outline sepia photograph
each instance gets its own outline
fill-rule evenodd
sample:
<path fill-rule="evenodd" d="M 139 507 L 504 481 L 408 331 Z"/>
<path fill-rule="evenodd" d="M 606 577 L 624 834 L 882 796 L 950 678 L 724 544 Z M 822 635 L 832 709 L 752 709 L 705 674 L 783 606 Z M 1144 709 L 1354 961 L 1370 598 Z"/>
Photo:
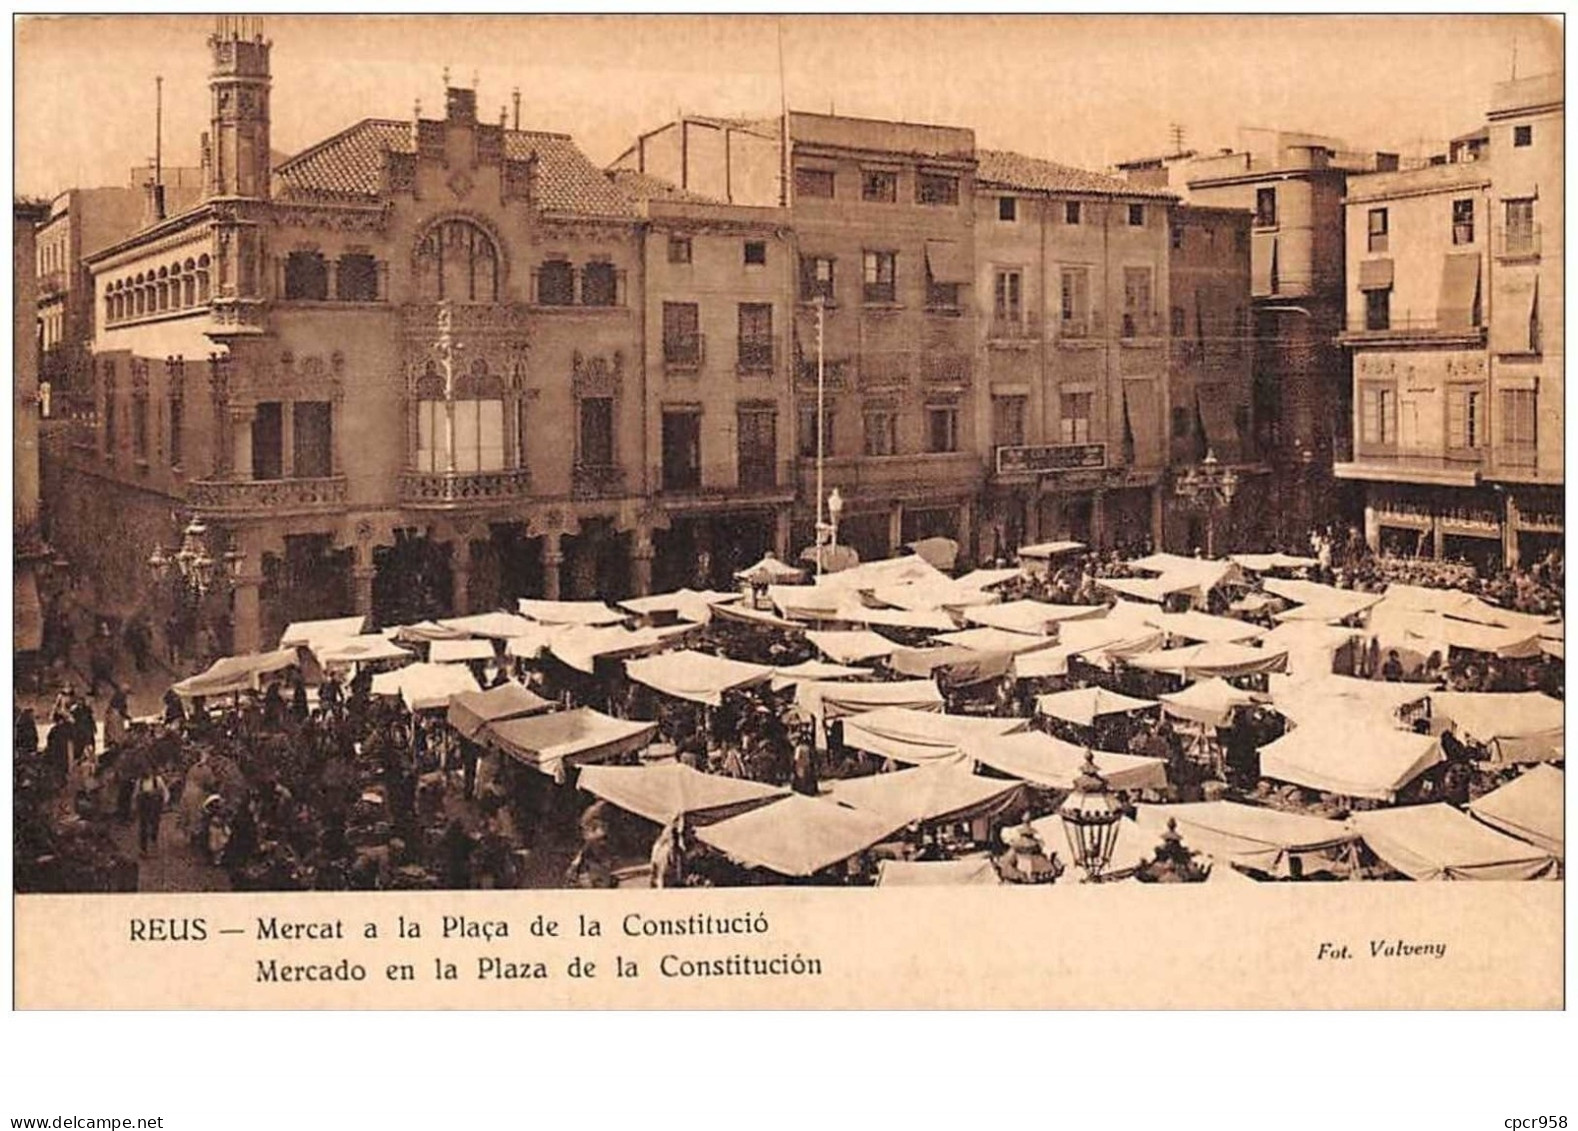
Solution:
<path fill-rule="evenodd" d="M 1441 881 L 1467 881 L 1429 899 L 1525 899 L 1556 947 L 1554 975 L 1511 996 L 1559 1006 L 1564 807 L 1564 40 L 1560 19 L 1537 16 L 194 16 L 20 16 L 14 26 L 14 889 L 18 904 L 96 916 L 93 900 L 28 903 L 36 896 L 340 893 L 360 909 L 425 893 L 605 890 L 596 906 L 629 934 L 752 936 L 755 919 L 701 889 L 846 889 L 834 918 L 858 919 L 895 887 L 971 909 L 1166 900 L 1149 885 L 1203 885 L 1192 907 L 1234 907 L 1268 889 L 1379 906 Z M 1450 959 L 1450 937 L 1334 932 L 1309 946 L 1311 965 Z M 776 948 L 785 918 L 769 903 L 773 948 L 741 959 L 662 955 L 663 977 L 786 976 L 823 959 Z M 427 936 L 481 939 L 488 927 L 456 903 L 432 914 Z M 231 916 L 253 941 L 330 938 L 260 914 Z M 131 941 L 216 927 L 204 926 L 133 923 Z M 634 931 L 606 899 L 640 898 Z"/>

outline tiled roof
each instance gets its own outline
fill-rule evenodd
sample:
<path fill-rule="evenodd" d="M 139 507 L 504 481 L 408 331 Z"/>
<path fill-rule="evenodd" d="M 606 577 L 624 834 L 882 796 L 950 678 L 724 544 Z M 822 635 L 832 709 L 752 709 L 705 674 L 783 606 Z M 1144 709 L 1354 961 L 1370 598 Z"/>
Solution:
<path fill-rule="evenodd" d="M 382 119 L 366 119 L 281 163 L 275 170 L 280 198 L 303 197 L 317 199 L 372 200 L 380 193 L 385 152 L 414 153 L 409 122 Z M 505 132 L 505 156 L 521 161 L 536 155 L 538 204 L 544 212 L 623 217 L 636 215 L 635 205 L 579 150 L 569 135 L 511 130 Z"/>
<path fill-rule="evenodd" d="M 615 186 L 630 199 L 641 201 L 657 200 L 707 204 L 722 204 L 719 200 L 679 187 L 668 181 L 649 174 L 627 169 L 615 169 L 607 172 Z"/>
<path fill-rule="evenodd" d="M 1008 151 L 977 149 L 977 183 L 1030 191 L 1074 193 L 1088 195 L 1166 199 L 1177 199 L 1177 194 L 1162 188 L 1144 186 L 1121 179 Z"/>

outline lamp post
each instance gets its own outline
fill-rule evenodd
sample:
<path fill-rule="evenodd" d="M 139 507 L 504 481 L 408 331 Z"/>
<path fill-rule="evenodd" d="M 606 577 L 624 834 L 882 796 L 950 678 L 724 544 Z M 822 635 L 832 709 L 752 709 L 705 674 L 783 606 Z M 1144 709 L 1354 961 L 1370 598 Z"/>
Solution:
<path fill-rule="evenodd" d="M 194 516 L 183 529 L 181 544 L 175 552 L 167 552 L 162 544 L 157 544 L 145 563 L 158 582 L 172 581 L 178 585 L 179 594 L 194 612 L 200 612 L 203 601 L 211 592 L 226 592 L 240 575 L 245 556 L 243 551 L 232 548 L 215 555 L 209 545 L 209 528 L 200 517 Z"/>
<path fill-rule="evenodd" d="M 823 532 L 824 467 L 825 451 L 825 301 L 823 295 L 818 295 L 815 302 L 816 318 L 817 370 L 816 463 L 816 518 L 817 572 L 819 577 L 823 572 L 825 555 Z"/>
<path fill-rule="evenodd" d="M 1203 510 L 1206 515 L 1206 557 L 1215 558 L 1215 513 L 1220 508 L 1229 508 L 1239 486 L 1238 474 L 1231 468 L 1221 466 L 1213 452 L 1209 451 L 1200 466 L 1190 468 L 1179 477 L 1175 484 L 1175 494 L 1191 507 Z"/>
<path fill-rule="evenodd" d="M 1086 873 L 1086 882 L 1098 883 L 1111 859 L 1118 834 L 1118 823 L 1122 814 L 1105 781 L 1095 764 L 1093 754 L 1087 749 L 1085 761 L 1072 791 L 1059 810 L 1073 859 Z"/>

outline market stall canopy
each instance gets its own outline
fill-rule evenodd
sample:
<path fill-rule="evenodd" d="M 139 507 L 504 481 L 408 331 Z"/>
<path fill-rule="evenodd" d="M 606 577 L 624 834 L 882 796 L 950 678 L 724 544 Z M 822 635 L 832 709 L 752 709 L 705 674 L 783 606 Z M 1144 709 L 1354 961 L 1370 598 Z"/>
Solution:
<path fill-rule="evenodd" d="M 415 624 L 398 626 L 384 630 L 383 635 L 397 643 L 410 644 L 430 643 L 436 641 L 453 641 L 466 639 L 469 635 L 465 631 L 454 629 L 432 621 L 423 621 Z"/>
<path fill-rule="evenodd" d="M 1542 653 L 1564 663 L 1564 642 L 1560 639 L 1552 639 L 1541 637 L 1539 643 Z"/>
<path fill-rule="evenodd" d="M 1276 619 L 1283 621 L 1299 621 L 1308 620 L 1334 622 L 1362 612 L 1380 603 L 1382 595 L 1346 589 L 1305 580 L 1266 578 L 1261 583 L 1265 591 L 1290 602 L 1294 602 L 1297 607 L 1278 614 Z"/>
<path fill-rule="evenodd" d="M 1136 823 L 1150 835 L 1159 836 L 1165 829 L 1168 818 L 1174 819 L 1186 846 L 1213 858 L 1234 863 L 1275 876 L 1291 875 L 1290 857 L 1316 855 L 1335 858 L 1349 855 L 1358 835 L 1343 822 L 1220 800 L 1203 802 L 1139 806 Z"/>
<path fill-rule="evenodd" d="M 870 712 L 882 707 L 904 707 L 914 710 L 941 713 L 944 699 L 933 680 L 919 680 L 887 682 L 801 681 L 796 687 L 796 704 L 802 711 L 818 721 L 829 721 Z"/>
<path fill-rule="evenodd" d="M 1489 747 L 1496 762 L 1544 762 L 1564 760 L 1564 702 L 1538 691 L 1499 693 L 1433 691 L 1429 694 L 1432 718 L 1446 718 L 1460 736 Z"/>
<path fill-rule="evenodd" d="M 1323 721 L 1303 724 L 1260 749 L 1260 774 L 1264 777 L 1346 797 L 1394 802 L 1398 792 L 1424 772 L 1443 760 L 1439 741 L 1432 736 L 1378 726 L 1370 716 L 1344 717 L 1327 715 Z"/>
<path fill-rule="evenodd" d="M 1313 567 L 1319 564 L 1318 559 L 1275 552 L 1267 554 L 1235 554 L 1229 556 L 1229 560 L 1245 569 L 1260 573 L 1268 572 L 1279 569 L 1296 569 Z"/>
<path fill-rule="evenodd" d="M 697 830 L 696 838 L 743 866 L 763 868 L 784 876 L 805 877 L 849 859 L 893 835 L 903 824 L 876 814 L 850 809 L 827 800 L 792 794 L 787 798 Z"/>
<path fill-rule="evenodd" d="M 868 562 L 832 575 L 825 575 L 816 579 L 816 586 L 848 591 L 871 591 L 884 586 L 911 583 L 944 583 L 952 581 L 949 576 L 915 555 Z"/>
<path fill-rule="evenodd" d="M 812 659 L 796 665 L 774 668 L 770 686 L 773 691 L 782 691 L 804 680 L 837 680 L 869 677 L 873 674 L 869 669 L 826 662 Z"/>
<path fill-rule="evenodd" d="M 1564 858 L 1564 818 L 1565 774 L 1553 766 L 1541 764 L 1533 767 L 1497 789 L 1468 803 L 1469 812 L 1483 822 L 1500 831 L 1532 844 L 1560 860 Z"/>
<path fill-rule="evenodd" d="M 1328 674 L 1309 678 L 1273 677 L 1267 681 L 1272 703 L 1278 712 L 1300 725 L 1320 724 L 1330 720 L 1342 720 L 1365 729 L 1394 729 L 1399 725 L 1401 713 L 1422 703 L 1434 693 L 1434 686 L 1429 684 L 1379 681 Z"/>
<path fill-rule="evenodd" d="M 1116 659 L 1126 659 L 1160 649 L 1164 638 L 1163 633 L 1152 626 L 1111 613 L 1106 619 L 1067 622 L 1059 626 L 1059 650 L 1067 648 L 1075 655 L 1082 655 L 1094 664 L 1107 664 Z"/>
<path fill-rule="evenodd" d="M 1287 674 L 1296 679 L 1317 678 L 1333 674 L 1338 654 L 1345 648 L 1355 644 L 1362 636 L 1361 630 L 1312 621 L 1286 621 L 1277 625 L 1259 640 L 1262 649 L 1285 650 L 1288 654 Z"/>
<path fill-rule="evenodd" d="M 271 652 L 220 658 L 204 671 L 175 683 L 172 689 L 181 697 L 187 699 L 261 690 L 263 676 L 297 666 L 299 658 L 295 647 L 285 647 Z"/>
<path fill-rule="evenodd" d="M 1068 674 L 1068 659 L 1081 653 L 1079 648 L 1071 646 L 1057 646 L 1014 655 L 1009 673 L 1016 680 L 1060 677 Z"/>
<path fill-rule="evenodd" d="M 481 741 L 548 775 L 561 779 L 565 766 L 613 760 L 647 745 L 656 733 L 657 724 L 616 719 L 589 708 L 583 707 L 528 717 L 487 722 L 478 735 Z"/>
<path fill-rule="evenodd" d="M 625 669 L 630 679 L 669 696 L 714 707 L 720 706 L 725 692 L 767 683 L 775 670 L 770 666 L 745 663 L 698 651 L 678 650 L 640 659 L 626 660 Z"/>
<path fill-rule="evenodd" d="M 768 584 L 789 583 L 805 579 L 805 571 L 779 560 L 773 553 L 769 552 L 762 559 L 750 566 L 735 573 L 734 578 L 754 584 Z"/>
<path fill-rule="evenodd" d="M 1120 820 L 1111 858 L 1103 872 L 1104 881 L 1124 877 L 1152 859 L 1160 842 L 1160 837 L 1140 828 L 1133 820 L 1126 817 Z M 1055 812 L 1030 821 L 1029 826 L 1049 852 L 1058 852 L 1066 863 L 1070 859 L 1067 850 L 1067 829 L 1060 815 Z"/>
<path fill-rule="evenodd" d="M 801 620 L 816 621 L 836 619 L 839 608 L 848 600 L 848 594 L 843 590 L 821 586 L 789 585 L 773 585 L 768 587 L 768 598 L 783 617 Z"/>
<path fill-rule="evenodd" d="M 1457 619 L 1441 613 L 1412 611 L 1398 608 L 1384 601 L 1370 610 L 1368 630 L 1383 651 L 1397 650 L 1415 656 L 1427 656 L 1434 651 L 1444 655 L 1449 648 L 1479 652 L 1503 658 L 1529 658 L 1541 655 L 1538 630 L 1523 628 L 1503 628 Z"/>
<path fill-rule="evenodd" d="M 429 655 L 430 662 L 436 664 L 454 664 L 475 661 L 491 661 L 497 657 L 491 639 L 473 639 L 455 640 L 435 640 L 430 644 Z"/>
<path fill-rule="evenodd" d="M 1192 683 L 1181 692 L 1158 695 L 1164 712 L 1172 716 L 1214 727 L 1225 727 L 1231 724 L 1233 713 L 1239 708 L 1267 701 L 1268 697 L 1240 689 L 1219 677 Z"/>
<path fill-rule="evenodd" d="M 311 647 L 319 641 L 353 637 L 363 633 L 367 619 L 365 615 L 291 623 L 280 638 L 280 648 Z"/>
<path fill-rule="evenodd" d="M 620 808 L 667 827 L 682 815 L 694 823 L 708 823 L 726 819 L 787 797 L 788 789 L 751 781 L 704 773 L 677 762 L 632 767 L 588 765 L 578 774 L 578 787 Z"/>
<path fill-rule="evenodd" d="M 872 598 L 881 604 L 907 610 L 932 611 L 996 603 L 1000 596 L 950 580 L 914 582 L 879 586 L 871 591 Z"/>
<path fill-rule="evenodd" d="M 1260 649 L 1232 643 L 1207 643 L 1192 646 L 1145 653 L 1128 658 L 1128 663 L 1140 669 L 1178 673 L 1190 679 L 1209 678 L 1215 676 L 1228 677 L 1284 671 L 1288 657 L 1285 651 Z"/>
<path fill-rule="evenodd" d="M 556 704 L 539 696 L 524 686 L 513 682 L 507 682 L 496 687 L 457 695 L 450 700 L 447 721 L 466 738 L 474 740 L 486 723 L 543 713 L 554 709 Z"/>
<path fill-rule="evenodd" d="M 806 627 L 804 623 L 784 619 L 764 610 L 760 610 L 743 604 L 721 604 L 712 607 L 710 611 L 716 618 L 727 621 L 746 624 L 757 627 L 797 633 L 805 631 Z"/>
<path fill-rule="evenodd" d="M 440 620 L 440 625 L 468 635 L 496 639 L 508 639 L 530 635 L 534 631 L 540 631 L 538 623 L 528 618 L 502 611 L 484 613 Z"/>
<path fill-rule="evenodd" d="M 559 634 L 574 629 L 567 626 L 550 626 L 524 621 L 529 626 L 524 632 L 507 638 L 505 650 L 507 655 L 527 659 L 537 659 L 548 650 L 553 639 Z"/>
<path fill-rule="evenodd" d="M 1003 883 L 990 856 L 940 861 L 908 861 L 884 860 L 878 864 L 877 886 L 901 887 L 924 886 L 997 886 Z"/>
<path fill-rule="evenodd" d="M 955 567 L 959 550 L 959 543 L 951 538 L 941 537 L 931 537 L 905 544 L 916 555 L 935 568 L 944 571 L 952 571 Z"/>
<path fill-rule="evenodd" d="M 1278 598 L 1262 593 L 1249 593 L 1231 602 L 1229 606 L 1229 611 L 1253 614 L 1282 608 L 1282 601 Z"/>
<path fill-rule="evenodd" d="M 959 584 L 967 587 L 984 590 L 1009 582 L 1023 575 L 1024 571 L 1018 568 L 983 568 L 974 570 L 957 579 Z"/>
<path fill-rule="evenodd" d="M 1162 578 L 1109 577 L 1094 579 L 1097 586 L 1141 600 L 1158 604 L 1162 603 L 1175 590 Z"/>
<path fill-rule="evenodd" d="M 969 687 L 998 680 L 1010 672 L 1013 656 L 1006 652 L 985 652 L 956 645 L 938 647 L 896 649 L 889 658 L 890 668 L 899 674 L 918 678 L 933 677 L 945 688 Z"/>
<path fill-rule="evenodd" d="M 1148 621 L 1172 637 L 1201 642 L 1216 642 L 1239 643 L 1264 636 L 1268 630 L 1233 618 L 1216 616 L 1192 610 L 1180 613 L 1153 612 Z"/>
<path fill-rule="evenodd" d="M 976 605 L 963 608 L 962 615 L 967 622 L 985 627 L 1034 636 L 1047 636 L 1061 622 L 1105 617 L 1108 607 L 1101 605 L 1075 605 L 1055 604 L 1031 600 L 1017 600 L 997 605 Z"/>
<path fill-rule="evenodd" d="M 889 655 L 898 647 L 891 641 L 873 632 L 866 630 L 848 631 L 811 631 L 806 634 L 809 642 L 832 660 L 839 663 L 853 663 Z"/>
<path fill-rule="evenodd" d="M 1037 713 L 1083 726 L 1092 726 L 1098 716 L 1125 713 L 1156 708 L 1156 701 L 1127 696 L 1098 686 L 1071 689 L 1040 696 L 1037 701 Z"/>
<path fill-rule="evenodd" d="M 997 628 L 981 627 L 939 634 L 933 638 L 939 645 L 961 647 L 982 653 L 1001 653 L 1013 655 L 1053 646 L 1057 641 L 1052 636 L 1033 636 Z"/>
<path fill-rule="evenodd" d="M 1349 821 L 1375 855 L 1413 880 L 1529 880 L 1550 877 L 1556 872 L 1554 859 L 1549 853 L 1526 842 L 1499 833 L 1445 803 L 1356 812 Z"/>
<path fill-rule="evenodd" d="M 1242 569 L 1231 561 L 1188 557 L 1167 553 L 1157 553 L 1129 562 L 1129 567 L 1159 574 L 1169 592 L 1190 592 L 1201 598 L 1218 586 L 1244 583 Z"/>
<path fill-rule="evenodd" d="M 1022 547 L 1017 551 L 1017 556 L 1021 561 L 1044 567 L 1053 559 L 1078 552 L 1086 548 L 1084 543 L 1073 541 L 1054 541 Z"/>
<path fill-rule="evenodd" d="M 695 626 L 687 624 L 673 627 L 631 630 L 618 625 L 606 627 L 581 626 L 564 628 L 550 639 L 548 646 L 553 655 L 568 666 L 589 674 L 595 673 L 595 662 L 599 659 L 623 659 L 672 646 L 678 639 L 694 630 Z"/>
<path fill-rule="evenodd" d="M 604 626 L 619 623 L 627 619 L 628 614 L 611 608 L 602 601 L 555 601 L 521 598 L 518 602 L 519 611 L 524 616 L 540 623 L 554 625 Z"/>
<path fill-rule="evenodd" d="M 916 768 L 834 781 L 830 795 L 832 800 L 855 809 L 897 820 L 905 825 L 954 823 L 994 817 L 1023 805 L 1024 786 L 1021 782 L 975 775 L 968 766 L 956 763 L 923 765 Z"/>
<path fill-rule="evenodd" d="M 885 758 L 911 765 L 921 765 L 957 759 L 962 746 L 973 739 L 988 739 L 1023 730 L 1028 719 L 948 715 L 922 708 L 896 707 L 880 708 L 846 717 L 842 726 L 845 745 Z"/>
<path fill-rule="evenodd" d="M 1008 775 L 1049 789 L 1072 790 L 1084 764 L 1087 748 L 1068 743 L 1039 731 L 1027 730 L 1002 736 L 972 739 L 960 748 L 965 758 Z M 1166 762 L 1161 759 L 1098 751 L 1093 751 L 1096 766 L 1111 788 L 1119 790 L 1163 789 L 1167 787 Z"/>
<path fill-rule="evenodd" d="M 439 663 L 415 663 L 393 671 L 375 674 L 372 689 L 374 695 L 399 696 L 411 711 L 447 708 L 454 696 L 469 693 L 481 693 L 478 683 L 469 670 L 462 665 Z"/>
<path fill-rule="evenodd" d="M 940 610 L 909 610 L 897 608 L 875 608 L 847 599 L 835 612 L 833 619 L 850 623 L 881 626 L 931 632 L 942 632 L 955 628 L 956 624 L 949 614 Z"/>
<path fill-rule="evenodd" d="M 819 571 L 815 575 L 820 579 L 857 567 L 860 563 L 859 553 L 851 545 L 806 546 L 800 553 L 799 560 L 805 563 L 808 571 Z"/>
<path fill-rule="evenodd" d="M 678 618 L 700 624 L 710 622 L 712 606 L 741 599 L 741 593 L 705 590 L 699 591 L 683 588 L 675 592 L 631 599 L 619 603 L 620 608 L 641 616 L 651 616 L 659 614 L 672 614 Z"/>
<path fill-rule="evenodd" d="M 395 644 L 380 634 L 369 634 L 356 636 L 336 638 L 321 638 L 309 648 L 320 665 L 325 666 L 393 660 L 410 660 L 415 657 L 412 652 Z"/>

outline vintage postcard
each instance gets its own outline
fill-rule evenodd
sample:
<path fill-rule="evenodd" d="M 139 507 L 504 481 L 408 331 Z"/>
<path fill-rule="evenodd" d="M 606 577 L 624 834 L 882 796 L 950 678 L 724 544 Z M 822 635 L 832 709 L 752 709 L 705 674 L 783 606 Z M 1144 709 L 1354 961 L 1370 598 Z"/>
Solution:
<path fill-rule="evenodd" d="M 1561 1008 L 1564 1003 L 1564 48 L 1560 21 L 1534 16 L 121 16 L 20 17 L 14 25 L 14 997 L 19 1008 Z"/>

